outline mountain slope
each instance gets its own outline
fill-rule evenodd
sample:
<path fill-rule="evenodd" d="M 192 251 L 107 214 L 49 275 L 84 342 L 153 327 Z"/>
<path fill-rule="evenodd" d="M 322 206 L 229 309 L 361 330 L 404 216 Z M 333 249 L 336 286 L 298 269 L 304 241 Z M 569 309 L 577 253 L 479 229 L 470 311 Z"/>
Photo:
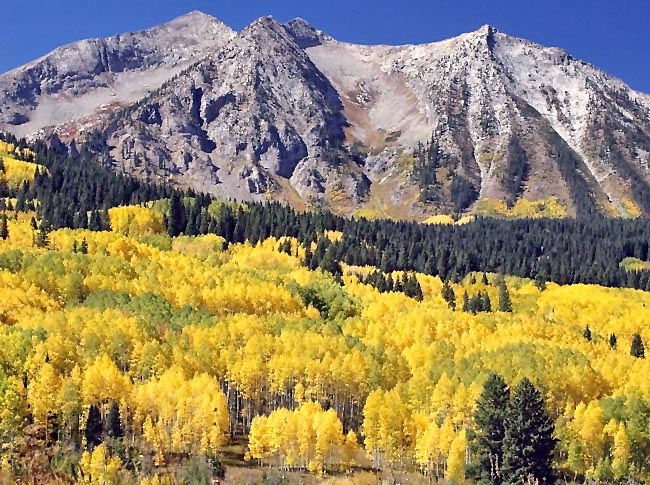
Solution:
<path fill-rule="evenodd" d="M 77 137 L 81 128 L 97 130 L 113 160 L 115 168 L 146 178 L 167 179 L 224 197 L 248 200 L 280 199 L 297 207 L 326 206 L 345 214 L 378 215 L 421 220 L 432 214 L 482 213 L 486 207 L 511 207 L 525 202 L 539 208 L 551 201 L 568 215 L 587 216 L 598 213 L 626 216 L 650 213 L 650 96 L 635 92 L 614 78 L 556 48 L 548 48 L 500 32 L 490 26 L 447 40 L 424 45 L 365 46 L 339 42 L 299 18 L 282 26 L 269 17 L 258 20 L 237 35 L 215 19 L 195 12 L 151 31 L 100 41 L 87 41 L 59 49 L 50 56 L 0 77 L 0 86 L 19 81 L 25 86 L 0 101 L 0 119 L 13 133 L 28 134 L 51 123 L 65 141 Z M 114 56 L 94 47 L 82 67 L 68 68 L 65 52 L 84 47 L 86 42 L 110 45 Z M 128 80 L 129 89 L 119 90 Z"/>
<path fill-rule="evenodd" d="M 355 120 L 347 134 L 376 152 L 384 150 L 383 156 L 371 157 L 375 165 L 373 180 L 391 181 L 396 166 L 388 161 L 400 148 L 411 146 L 433 134 L 444 158 L 454 160 L 447 167 L 471 184 L 475 197 L 493 198 L 513 202 L 520 197 L 536 200 L 556 197 L 574 214 L 596 210 L 624 213 L 624 201 L 632 201 L 646 212 L 649 208 L 644 192 L 648 181 L 647 160 L 650 111 L 647 96 L 636 93 L 620 82 L 558 49 L 550 49 L 503 34 L 487 25 L 477 31 L 450 40 L 427 45 L 393 47 L 352 45 L 325 38 L 307 48 L 309 55 L 340 91 L 347 117 Z M 612 150 L 598 141 L 599 130 L 608 132 L 620 146 L 630 146 L 630 150 L 617 154 L 616 161 L 607 161 Z M 443 175 L 430 192 L 436 195 L 447 191 Z M 397 142 L 388 143 L 380 134 L 394 134 Z M 602 123 L 604 113 L 611 118 L 607 124 Z M 403 191 L 402 185 L 395 185 L 395 192 Z M 620 168 L 615 174 L 613 165 Z"/>
<path fill-rule="evenodd" d="M 141 32 L 124 34 L 102 39 L 88 39 L 61 47 L 41 58 L 0 76 L 0 128 L 21 135 L 29 135 L 43 128 L 81 120 L 99 112 L 110 112 L 119 106 L 137 101 L 149 91 L 154 90 L 188 66 L 232 38 L 234 32 L 216 19 L 199 12 L 193 12 L 167 23 Z"/>
<path fill-rule="evenodd" d="M 335 90 L 283 28 L 271 18 L 262 18 L 245 29 L 230 42 L 167 85 L 115 119 L 105 132 L 115 157 L 125 170 L 146 175 L 171 176 L 181 183 L 225 197 L 244 199 L 261 199 L 271 196 L 287 201 L 291 199 L 307 201 L 321 193 L 338 180 L 353 191 L 362 191 L 366 180 L 361 172 L 341 159 L 344 119 L 341 114 L 342 107 Z"/>

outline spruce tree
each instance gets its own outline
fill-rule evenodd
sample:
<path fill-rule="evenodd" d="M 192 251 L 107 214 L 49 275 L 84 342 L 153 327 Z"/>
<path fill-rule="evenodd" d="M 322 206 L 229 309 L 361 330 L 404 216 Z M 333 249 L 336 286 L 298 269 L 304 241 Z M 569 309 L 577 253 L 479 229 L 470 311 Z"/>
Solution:
<path fill-rule="evenodd" d="M 88 244 L 86 238 L 84 237 L 79 247 L 79 253 L 84 254 L 88 254 Z"/>
<path fill-rule="evenodd" d="M 512 312 L 512 305 L 509 292 L 506 284 L 505 280 L 501 279 L 499 283 L 499 311 L 504 312 Z"/>
<path fill-rule="evenodd" d="M 170 202 L 170 207 L 167 219 L 167 225 L 168 233 L 171 237 L 175 237 L 181 234 L 185 228 L 184 218 L 185 210 L 181 197 L 178 193 L 174 193 L 171 197 Z"/>
<path fill-rule="evenodd" d="M 632 340 L 630 352 L 631 355 L 636 358 L 643 359 L 645 358 L 645 354 L 643 340 L 639 333 L 635 333 Z"/>
<path fill-rule="evenodd" d="M 489 483 L 500 484 L 503 465 L 503 442 L 505 435 L 504 421 L 509 399 L 509 389 L 503 378 L 498 374 L 492 373 L 485 382 L 482 392 L 477 401 L 474 416 L 474 438 L 470 446 L 470 450 L 474 458 L 469 473 L 478 483 Z"/>
<path fill-rule="evenodd" d="M 99 409 L 95 404 L 91 404 L 89 410 L 84 433 L 86 441 L 86 446 L 89 451 L 91 451 L 102 442 L 103 423 Z"/>
<path fill-rule="evenodd" d="M 612 349 L 615 349 L 617 346 L 617 338 L 615 334 L 611 334 L 609 338 L 609 344 Z"/>
<path fill-rule="evenodd" d="M 8 222 L 6 214 L 4 212 L 0 218 L 0 239 L 5 240 L 9 238 Z"/>
<path fill-rule="evenodd" d="M 487 290 L 482 291 L 484 292 L 479 293 L 481 299 L 480 302 L 480 311 L 487 312 L 491 312 L 492 310 L 492 305 Z"/>
<path fill-rule="evenodd" d="M 465 291 L 463 292 L 462 301 L 462 311 L 465 312 L 469 312 L 470 310 L 469 298 L 467 292 Z"/>
<path fill-rule="evenodd" d="M 456 306 L 456 300 L 454 291 L 452 287 L 450 286 L 449 281 L 445 280 L 443 285 L 441 294 L 443 298 L 447 303 L 450 309 L 455 310 Z"/>
<path fill-rule="evenodd" d="M 118 439 L 124 436 L 121 419 L 119 407 L 117 403 L 113 401 L 109 410 L 106 417 L 105 430 L 107 436 L 114 439 Z"/>
<path fill-rule="evenodd" d="M 583 336 L 587 341 L 591 341 L 592 339 L 592 334 L 590 329 L 588 325 L 587 325 L 584 330 L 583 332 Z"/>
<path fill-rule="evenodd" d="M 553 422 L 546 412 L 542 395 L 526 377 L 514 390 L 508 405 L 505 416 L 505 434 L 503 442 L 503 470 L 502 477 L 504 483 L 517 484 L 534 480 L 540 483 L 553 483 L 554 475 L 551 463 L 556 441 L 553 436 L 554 428 Z"/>
<path fill-rule="evenodd" d="M 35 246 L 42 248 L 47 248 L 49 245 L 49 238 L 46 221 L 42 221 L 36 235 L 35 242 Z"/>

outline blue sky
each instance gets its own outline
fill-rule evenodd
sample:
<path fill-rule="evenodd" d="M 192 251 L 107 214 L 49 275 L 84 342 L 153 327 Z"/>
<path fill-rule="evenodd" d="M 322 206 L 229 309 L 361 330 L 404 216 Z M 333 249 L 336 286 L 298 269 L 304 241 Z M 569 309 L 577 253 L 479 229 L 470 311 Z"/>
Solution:
<path fill-rule="evenodd" d="M 484 24 L 489 24 L 504 32 L 548 45 L 562 47 L 572 54 L 622 79 L 636 89 L 650 93 L 650 0 L 537 0 L 403 0 L 398 2 L 381 0 L 143 0 L 3 0 L 1 9 L 3 21 L 0 36 L 0 72 L 4 72 L 44 54 L 62 44 L 89 37 L 97 37 L 146 28 L 169 20 L 192 10 L 200 10 L 215 16 L 237 30 L 263 15 L 272 15 L 282 22 L 299 16 L 338 39 L 352 42 L 393 44 L 431 42 L 476 29 Z"/>

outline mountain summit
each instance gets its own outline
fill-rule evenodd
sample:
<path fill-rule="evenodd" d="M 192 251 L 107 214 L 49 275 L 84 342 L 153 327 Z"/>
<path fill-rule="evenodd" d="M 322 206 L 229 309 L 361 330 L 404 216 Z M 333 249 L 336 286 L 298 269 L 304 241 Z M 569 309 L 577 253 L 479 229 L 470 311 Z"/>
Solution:
<path fill-rule="evenodd" d="M 143 177 L 167 179 L 221 196 L 247 200 L 279 199 L 298 207 L 327 206 L 344 213 L 420 219 L 432 214 L 501 211 L 528 205 L 543 213 L 549 205 L 570 216 L 650 214 L 650 97 L 563 51 L 507 35 L 488 25 L 448 40 L 421 45 L 371 46 L 339 42 L 300 18 L 283 25 L 269 17 L 261 18 L 237 34 L 211 16 L 195 12 L 146 31 L 67 45 L 34 62 L 0 76 L 0 129 L 31 136 L 56 132 L 61 139 L 81 141 L 90 129 L 105 142 L 115 168 Z"/>

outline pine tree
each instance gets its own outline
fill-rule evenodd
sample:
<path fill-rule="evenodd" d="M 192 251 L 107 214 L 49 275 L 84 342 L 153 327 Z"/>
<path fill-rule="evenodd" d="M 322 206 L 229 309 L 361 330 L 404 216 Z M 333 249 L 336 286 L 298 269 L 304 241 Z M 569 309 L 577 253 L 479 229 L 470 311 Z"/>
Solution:
<path fill-rule="evenodd" d="M 635 333 L 632 340 L 630 352 L 631 355 L 636 358 L 643 359 L 645 358 L 645 353 L 643 341 L 639 333 Z"/>
<path fill-rule="evenodd" d="M 617 338 L 615 334 L 611 334 L 609 338 L 609 342 L 610 348 L 615 349 L 616 349 L 617 345 Z"/>
<path fill-rule="evenodd" d="M 592 334 L 590 329 L 588 325 L 587 325 L 584 330 L 583 333 L 583 337 L 588 341 L 592 341 Z"/>
<path fill-rule="evenodd" d="M 512 312 L 512 305 L 509 292 L 506 284 L 505 280 L 501 279 L 499 283 L 499 311 L 504 312 Z"/>
<path fill-rule="evenodd" d="M 491 312 L 492 310 L 492 306 L 487 289 L 479 294 L 480 296 L 480 311 L 487 312 Z"/>
<path fill-rule="evenodd" d="M 107 436 L 114 439 L 118 439 L 124 436 L 121 419 L 119 407 L 117 403 L 113 401 L 106 417 L 105 430 Z"/>
<path fill-rule="evenodd" d="M 553 436 L 554 428 L 553 422 L 544 409 L 544 401 L 541 394 L 528 379 L 524 378 L 519 385 L 515 388 L 507 408 L 505 418 L 505 434 L 503 442 L 503 472 L 502 476 L 504 483 L 513 484 L 519 484 L 532 479 L 542 483 L 551 483 L 555 480 L 551 463 L 556 441 Z"/>
<path fill-rule="evenodd" d="M 474 413 L 475 436 L 470 446 L 470 450 L 474 458 L 472 466 L 469 471 L 471 476 L 479 483 L 489 483 L 500 484 L 503 464 L 503 441 L 505 436 L 504 419 L 509 400 L 509 390 L 503 378 L 498 374 L 492 373 L 485 382 L 483 390 L 476 403 L 476 409 Z"/>
<path fill-rule="evenodd" d="M 469 312 L 470 310 L 470 306 L 469 299 L 468 295 L 466 291 L 463 292 L 462 301 L 462 311 L 465 312 Z"/>
<path fill-rule="evenodd" d="M 43 248 L 47 248 L 49 245 L 49 238 L 46 221 L 42 221 L 39 228 L 34 242 L 36 247 Z"/>
<path fill-rule="evenodd" d="M 79 247 L 79 253 L 84 254 L 88 254 L 88 244 L 86 238 L 84 237 Z"/>
<path fill-rule="evenodd" d="M 184 218 L 185 210 L 181 197 L 178 193 L 174 193 L 171 197 L 170 202 L 170 207 L 167 219 L 167 225 L 168 233 L 171 237 L 175 237 L 181 234 L 185 228 Z"/>
<path fill-rule="evenodd" d="M 9 238 L 8 222 L 6 214 L 4 212 L 0 218 L 0 239 L 5 240 Z"/>
<path fill-rule="evenodd" d="M 446 280 L 443 285 L 441 294 L 443 298 L 447 303 L 450 309 L 455 310 L 456 306 L 456 300 L 454 291 L 452 287 L 450 286 L 449 281 Z"/>
<path fill-rule="evenodd" d="M 88 416 L 84 433 L 87 449 L 91 451 L 102 442 L 103 423 L 99 409 L 95 404 L 91 404 L 89 408 Z"/>

